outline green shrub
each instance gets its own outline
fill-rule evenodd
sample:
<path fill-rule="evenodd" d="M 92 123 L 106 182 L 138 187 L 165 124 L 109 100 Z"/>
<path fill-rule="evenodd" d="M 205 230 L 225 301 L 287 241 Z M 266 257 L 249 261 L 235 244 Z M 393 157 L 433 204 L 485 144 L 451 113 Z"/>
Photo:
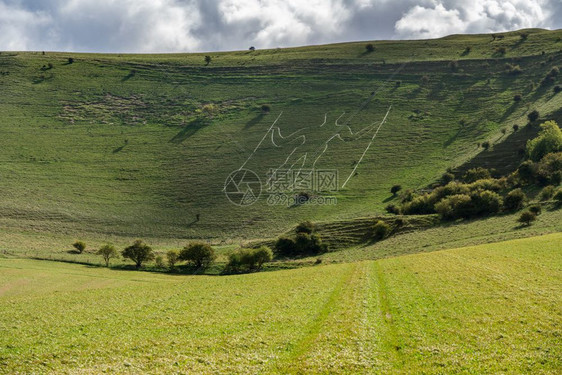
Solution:
<path fill-rule="evenodd" d="M 140 240 L 136 240 L 131 246 L 127 247 L 122 251 L 122 255 L 124 258 L 132 260 L 138 270 L 144 262 L 148 261 L 153 260 L 155 256 L 152 248 Z"/>
<path fill-rule="evenodd" d="M 202 242 L 196 242 L 189 244 L 182 249 L 179 255 L 179 260 L 186 261 L 193 266 L 198 269 L 205 269 L 209 267 L 213 263 L 216 258 L 216 255 L 213 248 L 209 244 Z"/>
<path fill-rule="evenodd" d="M 530 183 L 534 182 L 536 175 L 537 168 L 536 167 L 535 163 L 529 160 L 527 160 L 520 165 L 517 170 L 519 176 L 522 182 L 529 183 Z"/>
<path fill-rule="evenodd" d="M 501 196 L 497 193 L 492 191 L 487 190 L 483 190 L 471 194 L 472 212 L 470 212 L 471 215 L 476 216 L 489 215 L 498 213 L 501 209 L 503 204 L 503 200 Z"/>
<path fill-rule="evenodd" d="M 444 186 L 439 187 L 433 190 L 434 191 L 430 194 L 429 201 L 434 204 L 444 198 L 451 195 L 462 194 L 469 194 L 471 190 L 470 189 L 469 185 L 464 184 L 459 182 L 453 181 Z"/>
<path fill-rule="evenodd" d="M 443 174 L 441 178 L 441 182 L 444 184 L 447 184 L 453 181 L 454 181 L 455 177 L 453 173 L 447 172 Z"/>
<path fill-rule="evenodd" d="M 73 246 L 79 253 L 83 253 L 86 247 L 86 244 L 82 241 L 76 241 L 73 245 Z"/>
<path fill-rule="evenodd" d="M 180 260 L 179 258 L 180 254 L 178 250 L 170 250 L 166 253 L 167 263 L 170 269 L 173 269 L 178 261 Z"/>
<path fill-rule="evenodd" d="M 518 188 L 509 192 L 506 196 L 504 200 L 504 206 L 506 210 L 518 210 L 522 208 L 527 198 L 524 192 L 519 188 Z"/>
<path fill-rule="evenodd" d="M 399 191 L 402 190 L 402 186 L 400 185 L 393 185 L 390 190 L 391 194 L 393 194 L 395 197 Z"/>
<path fill-rule="evenodd" d="M 540 185 L 544 186 L 549 185 L 559 185 L 562 181 L 562 151 L 557 153 L 550 153 L 544 156 L 536 166 L 536 179 Z"/>
<path fill-rule="evenodd" d="M 431 196 L 428 194 L 423 194 L 425 195 L 415 196 L 411 201 L 404 204 L 401 210 L 404 214 L 409 215 L 417 215 L 430 214 L 435 213 L 434 207 L 434 203 Z"/>
<path fill-rule="evenodd" d="M 164 257 L 161 255 L 157 255 L 155 258 L 155 264 L 157 268 L 164 268 Z"/>
<path fill-rule="evenodd" d="M 251 271 L 255 270 L 260 271 L 264 263 L 269 262 L 273 259 L 273 254 L 270 248 L 266 246 L 263 246 L 255 249 L 251 248 L 243 248 L 229 254 L 229 260 L 225 268 L 225 273 L 237 273 L 243 271 Z"/>
<path fill-rule="evenodd" d="M 488 190 L 498 192 L 504 189 L 506 185 L 505 179 L 496 179 L 490 178 L 488 179 L 484 179 L 478 180 L 468 185 L 468 187 L 471 192 L 482 190 Z"/>
<path fill-rule="evenodd" d="M 512 126 L 513 132 L 517 132 L 519 129 L 519 125 L 515 124 Z"/>
<path fill-rule="evenodd" d="M 386 238 L 390 235 L 391 231 L 391 227 L 385 222 L 381 220 L 378 220 L 374 225 L 372 229 L 373 231 L 373 238 L 377 240 L 382 240 Z"/>
<path fill-rule="evenodd" d="M 109 244 L 107 244 L 103 246 L 96 252 L 97 255 L 101 255 L 105 263 L 106 267 L 108 267 L 111 259 L 113 258 L 117 258 L 118 254 L 116 249 L 113 245 Z"/>
<path fill-rule="evenodd" d="M 547 121 L 541 125 L 541 130 L 537 137 L 527 142 L 526 151 L 529 158 L 534 161 L 539 161 L 547 154 L 555 152 L 562 151 L 562 131 L 554 121 Z"/>
<path fill-rule="evenodd" d="M 542 212 L 542 208 L 540 204 L 536 204 L 529 207 L 529 211 L 536 215 L 537 216 L 541 214 Z"/>
<path fill-rule="evenodd" d="M 276 241 L 275 248 L 277 254 L 284 256 L 288 256 L 288 257 L 296 255 L 296 245 L 294 240 L 290 238 L 286 237 L 281 237 Z"/>
<path fill-rule="evenodd" d="M 273 253 L 271 249 L 267 246 L 262 246 L 258 248 L 253 250 L 253 260 L 255 264 L 257 270 L 261 270 L 262 267 L 264 263 L 270 262 L 273 258 Z"/>
<path fill-rule="evenodd" d="M 204 60 L 207 66 L 208 65 L 209 65 L 212 60 L 212 57 L 208 55 L 207 54 L 204 58 Z"/>
<path fill-rule="evenodd" d="M 538 111 L 536 110 L 532 110 L 527 116 L 528 119 L 530 123 L 537 121 L 539 117 L 540 116 Z"/>
<path fill-rule="evenodd" d="M 386 206 L 385 209 L 388 213 L 393 214 L 399 215 L 400 213 L 400 207 L 394 204 L 390 204 Z"/>
<path fill-rule="evenodd" d="M 305 221 L 296 226 L 295 233 L 306 233 L 310 234 L 314 232 L 315 231 L 315 227 L 313 223 L 309 221 Z"/>
<path fill-rule="evenodd" d="M 314 234 L 304 233 L 297 233 L 295 241 L 295 249 L 298 255 L 315 255 L 320 254 L 326 251 L 325 247 L 322 243 L 321 239 L 318 235 Z"/>
<path fill-rule="evenodd" d="M 375 48 L 373 44 L 370 43 L 366 45 L 365 48 L 368 53 L 374 52 Z"/>
<path fill-rule="evenodd" d="M 491 144 L 490 143 L 489 141 L 485 141 L 483 142 L 482 142 L 481 146 L 486 150 L 488 150 L 489 149 Z"/>
<path fill-rule="evenodd" d="M 486 179 L 490 179 L 491 177 L 490 171 L 488 169 L 480 167 L 470 169 L 464 174 L 463 179 L 465 182 L 470 183 L 474 182 L 478 180 Z"/>
<path fill-rule="evenodd" d="M 551 185 L 552 186 L 547 186 L 543 188 L 539 196 L 539 197 L 541 201 L 545 201 L 550 200 L 553 196 L 555 192 L 555 187 Z"/>
<path fill-rule="evenodd" d="M 263 104 L 261 107 L 261 109 L 262 113 L 266 114 L 270 112 L 271 110 L 271 106 L 268 104 Z"/>
<path fill-rule="evenodd" d="M 562 205 L 562 189 L 557 189 L 557 191 L 553 194 L 553 198 L 558 205 Z"/>
<path fill-rule="evenodd" d="M 513 100 L 516 102 L 518 102 L 522 100 L 522 95 L 518 94 L 516 94 L 515 96 L 514 94 Z"/>
<path fill-rule="evenodd" d="M 464 194 L 455 194 L 447 197 L 438 202 L 435 206 L 435 211 L 440 214 L 443 219 L 456 219 L 471 216 L 472 210 L 472 205 L 471 196 Z"/>
<path fill-rule="evenodd" d="M 536 220 L 536 215 L 533 213 L 529 211 L 526 211 L 522 212 L 518 219 L 518 222 L 524 224 L 528 226 L 530 226 L 532 222 Z"/>

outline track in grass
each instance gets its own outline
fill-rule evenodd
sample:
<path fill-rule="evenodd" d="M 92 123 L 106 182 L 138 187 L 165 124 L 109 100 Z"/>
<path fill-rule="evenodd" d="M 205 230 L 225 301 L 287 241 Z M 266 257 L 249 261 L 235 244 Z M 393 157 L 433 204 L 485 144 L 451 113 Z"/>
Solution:
<path fill-rule="evenodd" d="M 168 276 L 18 259 L 0 259 L 0 373 L 15 374 L 46 372 L 59 373 L 140 372 L 227 373 L 436 373 L 513 373 L 556 374 L 562 366 L 562 347 L 560 343 L 562 279 L 562 233 L 541 237 L 364 262 L 227 277 Z"/>

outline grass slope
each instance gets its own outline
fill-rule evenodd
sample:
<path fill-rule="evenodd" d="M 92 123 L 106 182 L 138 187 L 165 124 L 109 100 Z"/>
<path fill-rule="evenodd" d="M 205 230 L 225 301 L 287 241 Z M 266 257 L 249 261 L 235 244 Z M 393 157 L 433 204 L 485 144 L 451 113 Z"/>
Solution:
<path fill-rule="evenodd" d="M 388 188 L 395 183 L 411 187 L 424 187 L 449 167 L 461 165 L 482 150 L 475 145 L 487 139 L 497 143 L 508 137 L 513 124 L 525 125 L 525 115 L 536 107 L 546 119 L 562 106 L 562 96 L 539 84 L 551 67 L 562 64 L 562 31 L 530 30 L 528 39 L 522 42 L 518 32 L 503 34 L 505 38 L 493 40 L 489 35 L 453 36 L 436 40 L 374 42 L 375 52 L 366 54 L 363 42 L 297 48 L 220 53 L 212 54 L 212 63 L 205 67 L 202 54 L 160 55 L 110 55 L 51 53 L 0 53 L 0 71 L 0 227 L 12 238 L 2 236 L 0 246 L 9 249 L 15 238 L 43 236 L 93 237 L 99 240 L 135 237 L 168 239 L 203 238 L 239 239 L 256 238 L 284 231 L 302 219 L 339 220 L 379 213 L 389 199 Z M 308 155 L 304 166 L 310 166 L 330 136 L 340 132 L 346 142 L 334 141 L 316 166 L 340 171 L 340 186 L 353 169 L 375 129 L 370 127 L 361 138 L 352 139 L 334 123 L 348 124 L 355 133 L 371 124 L 378 124 L 391 104 L 393 109 L 367 155 L 346 187 L 335 194 L 339 203 L 334 206 L 306 205 L 294 208 L 267 205 L 264 196 L 253 206 L 240 208 L 229 203 L 223 193 L 224 179 L 246 161 L 280 112 L 279 127 L 284 137 L 302 128 L 307 140 L 289 162 L 303 161 L 296 156 Z M 299 141 L 294 137 L 285 143 L 277 136 L 278 149 L 268 137 L 246 165 L 264 180 L 268 170 L 280 166 Z M 506 74 L 506 63 L 521 65 L 521 75 Z M 260 105 L 271 104 L 271 114 L 261 114 Z M 512 103 L 515 92 L 524 96 L 519 104 Z M 448 62 L 458 59 L 458 68 L 453 71 Z M 430 78 L 427 84 L 420 83 L 423 76 Z M 506 54 L 495 52 L 504 46 Z"/>
<path fill-rule="evenodd" d="M 228 277 L 183 277 L 93 268 L 75 265 L 18 259 L 0 259 L 0 373 L 192 373 L 427 373 L 518 373 L 555 374 L 562 368 L 562 349 L 560 343 L 562 316 L 562 252 L 562 233 L 546 236 L 379 260 Z"/>

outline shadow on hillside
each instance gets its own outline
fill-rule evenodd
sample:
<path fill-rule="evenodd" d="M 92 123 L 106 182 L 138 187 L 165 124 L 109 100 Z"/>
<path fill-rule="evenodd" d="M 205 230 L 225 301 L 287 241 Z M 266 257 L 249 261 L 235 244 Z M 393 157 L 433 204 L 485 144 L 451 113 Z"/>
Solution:
<path fill-rule="evenodd" d="M 135 70 L 131 70 L 129 74 L 123 77 L 121 80 L 123 82 L 127 81 L 132 78 L 136 75 L 136 71 Z"/>
<path fill-rule="evenodd" d="M 207 120 L 203 118 L 199 118 L 194 120 L 189 123 L 168 142 L 173 143 L 179 144 L 186 140 L 194 135 L 203 128 L 210 124 Z"/>
<path fill-rule="evenodd" d="M 245 127 L 244 128 L 245 130 L 250 128 L 258 124 L 265 116 L 265 114 L 263 113 L 261 113 L 246 123 Z"/>

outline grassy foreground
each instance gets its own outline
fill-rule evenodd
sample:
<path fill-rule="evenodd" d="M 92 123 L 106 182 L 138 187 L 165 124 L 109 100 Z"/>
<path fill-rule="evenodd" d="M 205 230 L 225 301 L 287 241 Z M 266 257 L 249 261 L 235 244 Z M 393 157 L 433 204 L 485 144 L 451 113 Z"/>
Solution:
<path fill-rule="evenodd" d="M 67 264 L 19 259 L 0 259 L 0 373 L 225 373 L 558 373 L 562 367 L 561 329 L 562 325 L 562 233 L 492 244 L 370 261 L 228 277 L 176 276 L 111 270 Z"/>

